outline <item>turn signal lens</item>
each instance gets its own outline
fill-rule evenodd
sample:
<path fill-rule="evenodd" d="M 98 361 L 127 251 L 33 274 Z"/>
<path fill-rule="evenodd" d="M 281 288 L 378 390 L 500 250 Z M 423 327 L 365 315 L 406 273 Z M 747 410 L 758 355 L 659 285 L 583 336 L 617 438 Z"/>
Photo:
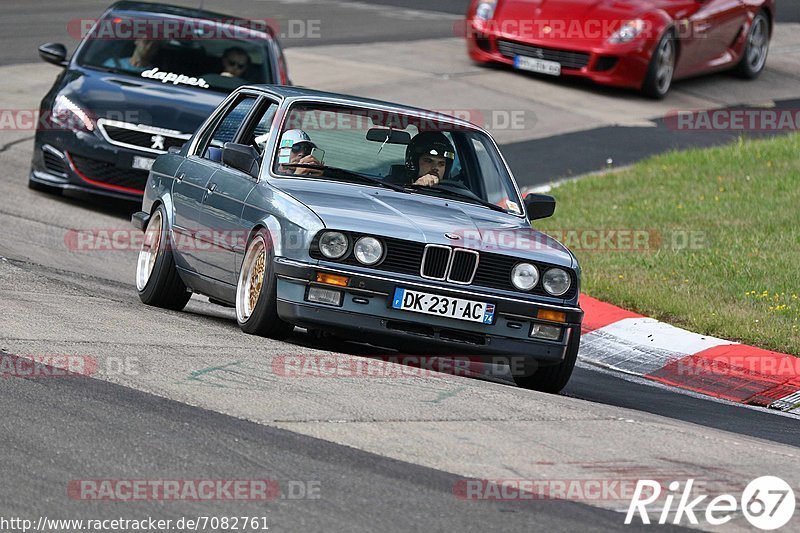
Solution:
<path fill-rule="evenodd" d="M 322 273 L 317 273 L 316 280 L 317 282 L 326 284 L 346 287 L 348 285 L 349 277 L 330 274 Z"/>
<path fill-rule="evenodd" d="M 539 309 L 537 314 L 537 318 L 544 320 L 552 321 L 557 322 L 566 322 L 566 313 L 564 312 L 555 311 L 543 309 Z"/>

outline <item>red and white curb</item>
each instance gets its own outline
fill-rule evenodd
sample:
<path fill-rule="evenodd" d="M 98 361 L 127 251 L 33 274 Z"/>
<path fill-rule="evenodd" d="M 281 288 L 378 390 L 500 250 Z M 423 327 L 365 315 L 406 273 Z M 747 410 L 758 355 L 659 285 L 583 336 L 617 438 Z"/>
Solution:
<path fill-rule="evenodd" d="M 736 402 L 800 414 L 800 358 L 691 332 L 633 313 L 582 294 L 580 304 L 585 313 L 579 358 L 585 362 L 639 376 L 669 385 Z"/>

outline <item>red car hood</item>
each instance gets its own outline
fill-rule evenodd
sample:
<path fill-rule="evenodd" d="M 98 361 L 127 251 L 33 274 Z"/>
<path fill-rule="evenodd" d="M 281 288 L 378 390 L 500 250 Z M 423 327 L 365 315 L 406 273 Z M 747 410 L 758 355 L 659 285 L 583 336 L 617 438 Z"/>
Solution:
<path fill-rule="evenodd" d="M 548 41 L 593 46 L 604 44 L 623 22 L 637 18 L 647 11 L 657 7 L 656 1 L 631 0 L 501 0 L 494 17 L 494 25 L 505 37 L 523 41 L 532 40 L 539 42 Z"/>

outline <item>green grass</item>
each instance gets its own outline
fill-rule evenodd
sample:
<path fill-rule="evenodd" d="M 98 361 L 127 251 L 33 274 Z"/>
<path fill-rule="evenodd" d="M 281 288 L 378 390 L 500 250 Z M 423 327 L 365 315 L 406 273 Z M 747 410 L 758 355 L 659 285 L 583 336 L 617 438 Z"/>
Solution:
<path fill-rule="evenodd" d="M 668 153 L 645 161 L 627 169 L 566 183 L 552 190 L 558 202 L 555 217 L 535 223 L 535 227 L 563 238 L 579 259 L 583 272 L 582 291 L 597 298 L 696 332 L 750 344 L 800 356 L 800 152 L 800 134 L 759 141 L 741 140 L 731 145 L 713 149 Z M 605 246 L 571 246 L 582 230 L 648 230 L 649 246 L 640 246 L 641 251 L 615 250 Z M 695 236 L 694 246 L 683 246 L 685 234 Z"/>

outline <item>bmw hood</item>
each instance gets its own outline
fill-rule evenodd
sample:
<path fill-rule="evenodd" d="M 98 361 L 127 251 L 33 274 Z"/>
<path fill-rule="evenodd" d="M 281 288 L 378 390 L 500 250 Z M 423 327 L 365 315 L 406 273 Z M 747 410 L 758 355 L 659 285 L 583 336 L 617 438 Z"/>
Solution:
<path fill-rule="evenodd" d="M 190 133 L 194 132 L 226 96 L 225 94 L 162 83 L 141 78 L 86 69 L 72 71 L 73 78 L 65 83 L 60 93 L 68 97 L 85 110 L 94 119 L 103 118 L 136 124 L 141 124 Z"/>
<path fill-rule="evenodd" d="M 526 220 L 509 214 L 493 211 L 481 206 L 418 193 L 404 193 L 382 188 L 321 180 L 281 178 L 273 181 L 273 185 L 305 205 L 319 217 L 327 228 L 420 242 L 472 248 L 477 250 L 530 259 L 567 267 L 573 267 L 572 256 L 564 246 L 546 235 L 531 228 Z"/>

